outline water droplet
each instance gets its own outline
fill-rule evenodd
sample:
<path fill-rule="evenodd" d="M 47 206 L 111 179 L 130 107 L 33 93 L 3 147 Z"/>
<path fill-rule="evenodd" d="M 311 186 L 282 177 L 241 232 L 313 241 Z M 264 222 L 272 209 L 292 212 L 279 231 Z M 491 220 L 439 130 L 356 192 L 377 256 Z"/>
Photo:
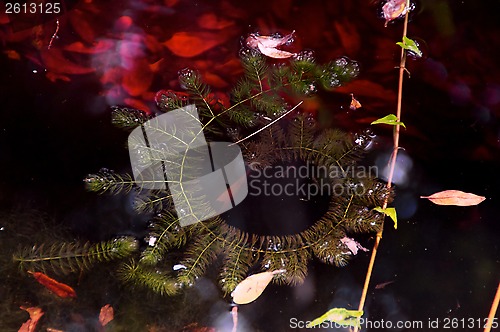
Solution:
<path fill-rule="evenodd" d="M 188 268 L 184 265 L 180 264 L 175 264 L 172 269 L 175 271 L 182 269 L 186 269 Z"/>
<path fill-rule="evenodd" d="M 302 61 L 313 62 L 315 61 L 314 52 L 311 50 L 304 50 L 294 55 L 293 59 L 296 61 Z"/>
<path fill-rule="evenodd" d="M 255 49 L 245 47 L 240 49 L 239 54 L 240 58 L 244 61 L 249 61 L 255 58 L 261 59 L 262 57 L 260 53 Z"/>

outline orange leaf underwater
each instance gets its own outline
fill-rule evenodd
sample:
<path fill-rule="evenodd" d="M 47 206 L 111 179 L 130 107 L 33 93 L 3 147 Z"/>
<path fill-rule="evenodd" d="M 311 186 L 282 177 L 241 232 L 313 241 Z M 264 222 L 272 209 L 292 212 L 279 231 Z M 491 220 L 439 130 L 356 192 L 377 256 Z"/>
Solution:
<path fill-rule="evenodd" d="M 476 195 L 471 193 L 466 193 L 461 191 L 455 190 L 448 190 L 436 193 L 430 196 L 422 196 L 419 198 L 427 198 L 432 202 L 438 205 L 445 205 L 466 206 L 470 206 L 477 205 L 482 202 L 486 199 L 485 197 Z"/>
<path fill-rule="evenodd" d="M 190 58 L 199 55 L 226 41 L 228 37 L 220 33 L 198 32 L 177 32 L 168 40 L 164 44 L 171 52 L 178 56 Z"/>
<path fill-rule="evenodd" d="M 214 13 L 206 13 L 201 16 L 197 21 L 198 25 L 202 28 L 206 29 L 219 30 L 227 28 L 233 25 L 234 25 L 234 21 L 227 20 L 222 18 L 218 18 Z"/>
<path fill-rule="evenodd" d="M 104 327 L 105 326 L 111 321 L 114 319 L 114 309 L 108 304 L 107 304 L 100 309 L 99 320 L 100 324 Z"/>
<path fill-rule="evenodd" d="M 43 273 L 39 272 L 34 272 L 28 271 L 39 283 L 58 296 L 62 298 L 66 298 L 68 297 L 72 298 L 76 298 L 76 293 L 73 288 L 63 283 L 61 283 L 49 277 Z"/>
<path fill-rule="evenodd" d="M 19 307 L 22 309 L 28 312 L 30 316 L 30 318 L 24 323 L 22 325 L 19 329 L 18 332 L 34 332 L 36 328 L 36 326 L 39 320 L 44 314 L 41 308 L 37 307 Z"/>

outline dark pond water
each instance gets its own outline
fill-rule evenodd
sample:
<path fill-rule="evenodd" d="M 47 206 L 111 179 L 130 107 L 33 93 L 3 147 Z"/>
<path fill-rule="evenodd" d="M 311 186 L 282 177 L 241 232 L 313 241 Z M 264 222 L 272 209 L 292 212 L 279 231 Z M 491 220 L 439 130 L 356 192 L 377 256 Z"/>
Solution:
<path fill-rule="evenodd" d="M 242 37 L 257 31 L 264 35 L 296 31 L 292 48 L 314 50 L 317 61 L 322 63 L 344 55 L 360 62 L 359 79 L 333 92 L 321 92 L 302 107 L 317 116 L 321 124 L 357 133 L 369 126 L 370 122 L 396 110 L 397 77 L 400 49 L 394 44 L 401 39 L 402 21 L 397 21 L 385 27 L 376 1 L 310 1 L 286 0 L 250 2 L 212 1 L 95 1 L 63 2 L 63 15 L 0 15 L 0 175 L 0 331 L 16 331 L 29 316 L 18 306 L 39 306 L 46 312 L 39 324 L 40 332 L 50 327 L 66 331 L 99 331 L 98 310 L 109 302 L 115 309 L 115 320 L 108 326 L 111 331 L 202 331 L 203 326 L 222 331 L 231 330 L 230 300 L 218 289 L 216 268 L 211 269 L 191 289 L 173 298 L 153 296 L 139 289 L 123 288 L 112 272 L 114 266 L 97 266 L 88 273 L 60 278 L 77 289 L 77 300 L 58 299 L 45 291 L 13 263 L 11 258 L 17 246 L 28 246 L 58 237 L 68 240 L 101 241 L 123 234 L 143 238 L 150 215 L 136 215 L 130 195 L 101 196 L 86 192 L 82 178 L 104 167 L 120 172 L 130 171 L 129 158 L 125 146 L 128 133 L 111 126 L 111 106 L 120 105 L 155 112 L 154 95 L 160 89 L 180 90 L 176 73 L 184 67 L 197 68 L 217 92 L 227 92 L 242 72 L 237 56 Z M 498 1 L 441 1 L 421 0 L 411 14 L 408 35 L 419 43 L 425 57 L 408 61 L 411 77 L 404 82 L 403 120 L 408 129 L 402 131 L 395 181 L 399 223 L 397 231 L 387 224 L 377 258 L 364 315 L 375 324 L 385 321 L 423 322 L 423 328 L 366 328 L 367 331 L 437 331 L 447 322 L 474 323 L 455 330 L 482 331 L 477 322 L 487 316 L 500 276 L 499 174 L 500 170 L 500 91 Z M 370 253 L 360 252 L 346 267 L 337 268 L 312 261 L 304 284 L 294 287 L 271 285 L 256 302 L 239 307 L 239 331 L 295 331 L 291 318 L 307 322 L 334 307 L 357 309 Z M 440 207 L 418 197 L 447 189 L 456 189 L 488 197 L 481 205 L 470 207 Z M 389 127 L 372 127 L 377 137 L 364 163 L 378 166 L 383 181 L 393 139 Z M 364 107 L 355 111 L 348 110 L 352 92 Z M 374 235 L 356 238 L 367 248 L 372 248 Z M 438 330 L 429 328 L 428 321 L 440 321 Z M 281 207 L 288 219 L 293 213 Z M 317 213 L 307 206 L 306 213 Z M 279 207 L 272 216 L 280 216 Z"/>

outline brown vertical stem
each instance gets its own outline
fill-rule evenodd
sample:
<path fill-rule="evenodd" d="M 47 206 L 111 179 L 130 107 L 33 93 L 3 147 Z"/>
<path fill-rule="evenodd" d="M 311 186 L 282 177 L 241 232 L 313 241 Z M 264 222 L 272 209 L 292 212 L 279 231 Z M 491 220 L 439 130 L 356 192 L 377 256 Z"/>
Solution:
<path fill-rule="evenodd" d="M 496 312 L 498 308 L 500 300 L 500 283 L 499 283 L 496 294 L 492 303 L 489 314 L 487 323 L 484 329 L 484 332 L 490 332 Z"/>
<path fill-rule="evenodd" d="M 363 310 L 366 299 L 372 273 L 378 249 L 382 236 L 384 224 L 382 224 L 380 231 L 377 232 L 370 260 L 367 271 L 358 309 L 359 311 Z M 404 74 L 406 70 L 406 50 L 402 47 L 401 52 L 399 71 L 398 93 L 397 102 L 397 112 L 396 114 L 398 123 L 401 121 L 402 97 Z M 391 189 L 397 156 L 399 148 L 400 129 L 400 125 L 398 124 L 394 127 L 393 140 L 393 150 L 389 162 L 390 168 L 386 188 Z M 410 1 L 408 0 L 407 5 L 408 10 L 405 15 L 403 30 L 403 37 L 406 37 L 407 33 L 408 19 Z M 387 197 L 384 202 L 382 207 L 383 209 L 387 208 L 389 196 Z M 354 327 L 354 332 L 358 332 L 358 327 Z"/>

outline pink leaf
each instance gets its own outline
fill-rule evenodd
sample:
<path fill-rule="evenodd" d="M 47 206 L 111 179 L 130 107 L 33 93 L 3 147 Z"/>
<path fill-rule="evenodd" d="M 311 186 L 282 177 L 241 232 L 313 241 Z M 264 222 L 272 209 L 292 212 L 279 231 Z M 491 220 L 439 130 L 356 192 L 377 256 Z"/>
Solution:
<path fill-rule="evenodd" d="M 39 320 L 44 314 L 41 308 L 37 307 L 21 307 L 21 308 L 29 313 L 30 317 L 25 323 L 24 322 L 18 331 L 19 332 L 34 332 L 36 328 L 37 324 Z"/>
<path fill-rule="evenodd" d="M 383 13 L 383 15 L 386 21 L 384 26 L 387 26 L 388 22 L 389 22 L 403 15 L 408 11 L 407 4 L 407 0 L 388 0 L 386 4 L 382 7 Z"/>
<path fill-rule="evenodd" d="M 292 41 L 294 32 L 293 32 L 283 37 L 261 36 L 255 34 L 251 34 L 246 40 L 247 46 L 254 49 L 258 49 L 261 53 L 269 57 L 276 58 L 290 58 L 295 54 L 293 53 L 277 49 L 277 47 L 281 46 Z"/>
<path fill-rule="evenodd" d="M 358 252 L 358 250 L 367 251 L 369 250 L 365 248 L 352 238 L 345 237 L 341 239 L 341 242 L 348 247 L 348 249 L 353 253 L 351 254 L 356 255 Z"/>
<path fill-rule="evenodd" d="M 471 193 L 468 193 L 456 190 L 447 190 L 440 192 L 436 193 L 430 196 L 421 196 L 421 198 L 426 198 L 435 204 L 440 205 L 470 206 L 477 205 L 486 199 L 485 197 L 476 195 Z"/>
<path fill-rule="evenodd" d="M 100 324 L 104 327 L 105 326 L 111 321 L 114 319 L 114 309 L 108 304 L 107 304 L 101 308 L 99 316 L 99 320 Z"/>

